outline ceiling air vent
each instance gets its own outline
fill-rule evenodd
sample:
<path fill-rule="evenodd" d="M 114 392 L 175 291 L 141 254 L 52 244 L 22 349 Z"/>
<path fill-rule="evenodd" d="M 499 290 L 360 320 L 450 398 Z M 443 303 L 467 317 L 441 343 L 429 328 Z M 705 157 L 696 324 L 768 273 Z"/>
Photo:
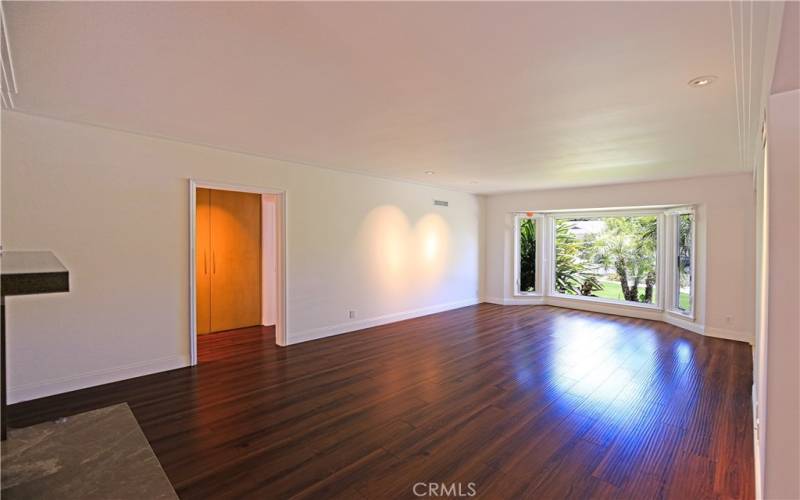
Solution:
<path fill-rule="evenodd" d="M 434 200 L 433 204 L 436 206 L 448 207 L 449 205 L 448 201 L 440 200 Z"/>

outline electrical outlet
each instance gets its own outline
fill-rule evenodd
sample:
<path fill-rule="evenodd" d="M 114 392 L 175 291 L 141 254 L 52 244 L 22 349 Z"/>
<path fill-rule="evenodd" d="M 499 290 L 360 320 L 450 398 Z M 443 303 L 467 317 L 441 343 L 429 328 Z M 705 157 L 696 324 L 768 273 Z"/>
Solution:
<path fill-rule="evenodd" d="M 355 319 L 356 317 L 356 311 L 354 310 L 349 310 L 349 319 Z"/>

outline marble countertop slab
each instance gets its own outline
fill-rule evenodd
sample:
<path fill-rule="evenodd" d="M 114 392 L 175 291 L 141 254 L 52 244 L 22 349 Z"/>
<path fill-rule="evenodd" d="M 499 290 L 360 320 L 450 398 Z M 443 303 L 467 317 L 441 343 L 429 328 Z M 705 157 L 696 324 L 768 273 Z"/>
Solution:
<path fill-rule="evenodd" d="M 120 404 L 21 429 L 9 429 L 8 439 L 2 446 L 2 499 L 52 498 L 89 500 L 94 499 L 178 499 L 176 493 L 127 404 Z"/>

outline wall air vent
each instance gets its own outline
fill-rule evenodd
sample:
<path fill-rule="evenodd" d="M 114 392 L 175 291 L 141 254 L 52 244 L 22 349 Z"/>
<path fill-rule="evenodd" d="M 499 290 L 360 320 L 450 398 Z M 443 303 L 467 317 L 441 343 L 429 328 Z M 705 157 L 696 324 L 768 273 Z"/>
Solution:
<path fill-rule="evenodd" d="M 448 207 L 449 206 L 449 202 L 448 201 L 440 200 L 434 200 L 433 204 L 436 206 Z"/>

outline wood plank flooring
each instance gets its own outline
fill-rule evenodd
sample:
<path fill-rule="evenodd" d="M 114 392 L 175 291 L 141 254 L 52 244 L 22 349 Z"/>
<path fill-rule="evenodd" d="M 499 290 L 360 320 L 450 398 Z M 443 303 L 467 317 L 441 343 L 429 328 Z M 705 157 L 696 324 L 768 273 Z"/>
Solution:
<path fill-rule="evenodd" d="M 416 483 L 433 483 L 437 493 L 459 486 L 468 495 L 471 482 L 478 498 L 676 498 L 754 498 L 751 392 L 752 355 L 750 345 L 700 336 L 663 323 L 548 307 L 479 305 L 283 348 L 275 347 L 272 329 L 260 327 L 200 337 L 200 366 L 148 376 L 10 406 L 10 426 L 23 426 L 124 401 L 128 402 L 181 498 L 414 498 Z M 416 492 L 433 492 L 424 484 Z"/>

